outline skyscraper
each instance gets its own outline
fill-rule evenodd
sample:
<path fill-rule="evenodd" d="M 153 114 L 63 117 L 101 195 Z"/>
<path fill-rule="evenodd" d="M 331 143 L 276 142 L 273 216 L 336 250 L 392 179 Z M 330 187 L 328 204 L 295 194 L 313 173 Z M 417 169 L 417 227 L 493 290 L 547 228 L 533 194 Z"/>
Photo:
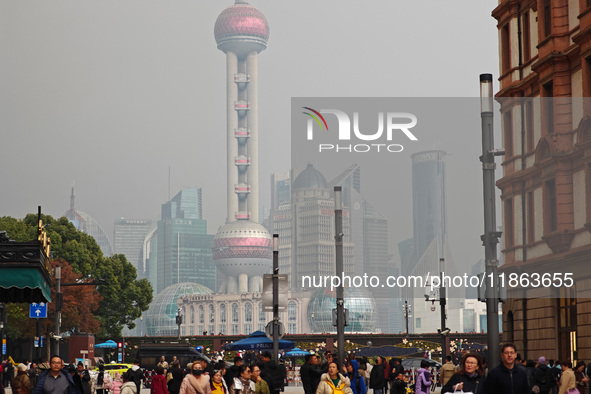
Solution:
<path fill-rule="evenodd" d="M 70 209 L 64 213 L 64 216 L 79 230 L 93 237 L 101 249 L 104 256 L 110 256 L 114 253 L 109 239 L 98 222 L 93 217 L 86 213 L 75 208 L 75 193 L 74 188 L 72 185 L 70 200 Z"/>
<path fill-rule="evenodd" d="M 143 263 L 144 261 L 143 251 L 144 241 L 152 225 L 152 219 L 129 219 L 121 218 L 114 221 L 114 254 L 124 254 L 128 261 L 136 268 L 138 277 L 143 279 L 146 275 L 146 268 Z"/>
<path fill-rule="evenodd" d="M 152 250 L 148 270 L 156 270 L 157 276 L 148 274 L 149 279 L 157 281 L 152 284 L 158 294 L 169 286 L 183 282 L 193 282 L 210 287 L 215 280 L 215 268 L 211 253 L 211 247 L 213 240 L 213 236 L 207 234 L 207 222 L 201 216 L 202 207 L 201 188 L 192 187 L 182 190 L 169 201 L 162 205 L 162 217 L 158 224 L 157 230 L 155 234 L 156 242 L 152 239 Z M 156 256 L 156 261 L 152 260 Z"/>
<path fill-rule="evenodd" d="M 225 293 L 240 293 L 260 291 L 262 284 L 261 276 L 271 268 L 272 250 L 272 242 L 270 234 L 262 225 L 253 221 L 259 219 L 258 144 L 258 78 L 257 63 L 258 53 L 266 48 L 269 34 L 268 24 L 263 14 L 245 1 L 236 0 L 235 4 L 225 9 L 217 18 L 214 29 L 214 33 L 218 48 L 226 54 L 227 122 L 227 208 L 226 225 L 219 229 L 214 239 L 213 254 L 219 272 L 223 277 L 218 291 Z"/>

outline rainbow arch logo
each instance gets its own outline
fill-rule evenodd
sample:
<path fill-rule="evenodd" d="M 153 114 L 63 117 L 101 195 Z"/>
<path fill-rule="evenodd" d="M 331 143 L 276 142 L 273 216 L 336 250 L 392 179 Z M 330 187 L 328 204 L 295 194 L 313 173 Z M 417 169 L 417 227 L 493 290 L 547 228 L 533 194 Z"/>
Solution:
<path fill-rule="evenodd" d="M 322 129 L 326 129 L 328 132 L 328 128 L 327 123 L 325 119 L 321 114 L 321 113 L 309 107 L 302 107 L 302 108 L 307 110 L 311 112 L 302 112 L 302 113 L 307 115 L 314 119 L 320 127 Z M 322 123 L 319 121 L 322 120 Z"/>

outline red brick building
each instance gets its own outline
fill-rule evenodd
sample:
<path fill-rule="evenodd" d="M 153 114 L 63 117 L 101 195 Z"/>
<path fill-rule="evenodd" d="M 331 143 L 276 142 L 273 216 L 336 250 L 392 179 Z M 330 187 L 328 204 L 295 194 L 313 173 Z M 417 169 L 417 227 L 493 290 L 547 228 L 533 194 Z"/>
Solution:
<path fill-rule="evenodd" d="M 573 286 L 551 286 L 547 289 L 535 288 L 509 288 L 507 301 L 503 306 L 503 341 L 514 342 L 524 358 L 535 359 L 540 357 L 591 361 L 591 115 L 591 95 L 591 0 L 501 0 L 491 14 L 498 21 L 500 61 L 500 90 L 495 97 L 501 99 L 501 122 L 505 155 L 502 162 L 503 174 L 497 184 L 501 191 L 503 219 L 503 251 L 505 263 L 501 270 L 504 274 L 514 273 L 531 279 L 533 273 L 573 273 Z"/>

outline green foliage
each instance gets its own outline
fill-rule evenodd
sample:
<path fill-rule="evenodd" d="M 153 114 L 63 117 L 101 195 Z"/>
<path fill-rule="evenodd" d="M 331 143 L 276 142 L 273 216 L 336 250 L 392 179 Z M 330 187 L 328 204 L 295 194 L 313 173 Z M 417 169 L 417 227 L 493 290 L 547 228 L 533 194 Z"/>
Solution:
<path fill-rule="evenodd" d="M 132 322 L 141 316 L 142 311 L 147 310 L 152 298 L 152 289 L 150 283 L 145 279 L 137 280 L 137 271 L 122 254 L 105 258 L 94 238 L 78 230 L 64 217 L 56 219 L 48 215 L 42 215 L 43 224 L 51 241 L 52 259 L 64 259 L 72 268 L 74 272 L 88 279 L 105 279 L 107 283 L 98 287 L 101 299 L 96 315 L 101 324 L 99 336 L 105 337 L 121 335 L 121 331 L 124 326 L 132 328 L 136 325 Z M 0 231 L 6 231 L 11 240 L 22 242 L 37 239 L 38 214 L 29 214 L 22 221 L 11 217 L 0 217 Z M 14 321 L 19 321 L 21 314 L 17 308 L 12 311 Z M 26 332 L 14 332 L 14 337 L 26 336 Z"/>

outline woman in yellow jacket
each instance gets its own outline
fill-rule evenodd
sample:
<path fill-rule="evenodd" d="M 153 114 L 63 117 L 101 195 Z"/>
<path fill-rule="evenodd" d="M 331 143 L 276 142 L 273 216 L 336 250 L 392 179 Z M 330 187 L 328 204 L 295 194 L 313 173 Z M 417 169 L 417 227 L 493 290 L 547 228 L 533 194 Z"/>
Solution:
<path fill-rule="evenodd" d="M 562 362 L 562 371 L 559 386 L 559 394 L 564 394 L 568 393 L 572 389 L 576 389 L 576 378 L 573 370 L 572 369 L 572 363 L 568 361 Z"/>
<path fill-rule="evenodd" d="M 315 394 L 354 394 L 350 386 L 350 380 L 338 372 L 338 366 L 336 362 L 331 362 L 328 367 L 328 373 L 323 374 Z"/>

